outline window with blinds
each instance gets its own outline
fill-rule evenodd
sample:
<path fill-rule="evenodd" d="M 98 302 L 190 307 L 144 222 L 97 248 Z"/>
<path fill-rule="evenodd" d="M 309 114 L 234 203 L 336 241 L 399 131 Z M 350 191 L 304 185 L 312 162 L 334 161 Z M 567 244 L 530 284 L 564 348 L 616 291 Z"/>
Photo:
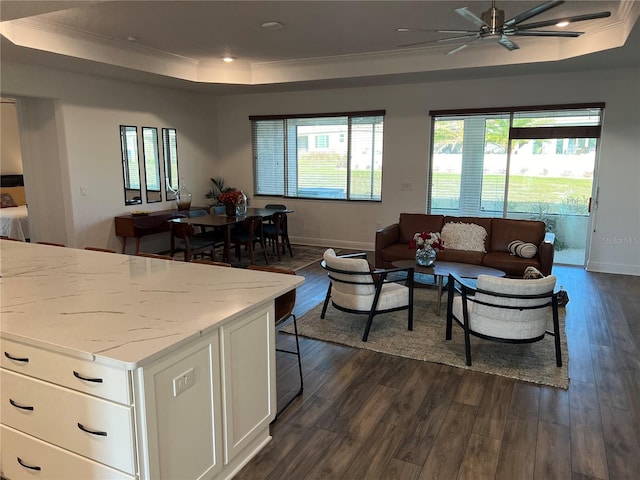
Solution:
<path fill-rule="evenodd" d="M 574 106 L 502 109 L 498 111 L 444 111 L 432 112 L 432 145 L 427 212 L 460 216 L 493 216 L 516 217 L 544 209 L 546 213 L 559 214 L 576 205 L 568 204 L 588 202 L 593 172 L 593 159 L 600 134 L 603 104 Z"/>
<path fill-rule="evenodd" d="M 253 143 L 255 194 L 287 197 L 369 201 L 381 201 L 384 111 L 291 116 L 251 117 Z"/>

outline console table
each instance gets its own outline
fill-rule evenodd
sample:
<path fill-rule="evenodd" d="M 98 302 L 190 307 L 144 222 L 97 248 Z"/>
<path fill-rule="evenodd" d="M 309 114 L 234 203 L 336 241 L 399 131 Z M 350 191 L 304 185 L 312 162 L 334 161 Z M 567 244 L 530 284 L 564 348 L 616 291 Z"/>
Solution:
<path fill-rule="evenodd" d="M 126 249 L 127 238 L 136 238 L 136 245 L 135 254 L 139 253 L 140 238 L 146 236 L 171 230 L 167 221 L 172 219 L 186 216 L 186 211 L 173 210 L 157 211 L 142 215 L 138 215 L 128 214 L 115 217 L 115 234 L 122 238 L 122 253 L 125 253 Z M 204 210 L 209 211 L 209 207 L 191 207 L 190 210 Z"/>

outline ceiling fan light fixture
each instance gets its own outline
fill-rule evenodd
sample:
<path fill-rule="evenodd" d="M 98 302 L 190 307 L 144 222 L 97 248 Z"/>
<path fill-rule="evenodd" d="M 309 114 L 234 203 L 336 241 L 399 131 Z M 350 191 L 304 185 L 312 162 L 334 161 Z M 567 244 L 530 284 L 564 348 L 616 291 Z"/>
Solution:
<path fill-rule="evenodd" d="M 567 20 L 563 20 L 556 23 L 557 28 L 558 27 L 565 27 L 569 25 L 571 23 Z"/>
<path fill-rule="evenodd" d="M 228 56 L 229 55 L 222 57 L 222 60 L 226 63 L 230 63 L 236 60 L 236 57 Z"/>

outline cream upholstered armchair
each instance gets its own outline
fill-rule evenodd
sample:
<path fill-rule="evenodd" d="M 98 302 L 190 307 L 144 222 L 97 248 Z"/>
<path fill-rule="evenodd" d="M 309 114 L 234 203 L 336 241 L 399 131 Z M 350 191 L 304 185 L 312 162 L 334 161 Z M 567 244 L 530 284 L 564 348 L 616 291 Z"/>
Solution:
<path fill-rule="evenodd" d="M 471 366 L 470 335 L 493 341 L 511 343 L 529 343 L 541 340 L 548 334 L 554 336 L 555 342 L 556 366 L 562 366 L 557 295 L 554 291 L 557 278 L 552 275 L 537 279 L 517 279 L 496 277 L 485 275 L 478 276 L 477 287 L 455 275 L 449 274 L 446 339 L 451 341 L 453 320 L 457 322 L 464 330 L 465 342 L 466 364 Z M 553 331 L 547 331 L 550 314 L 553 322 Z"/>
<path fill-rule="evenodd" d="M 408 313 L 408 330 L 413 330 L 413 286 L 414 268 L 399 268 L 379 270 L 372 269 L 366 258 L 366 253 L 361 253 L 337 256 L 333 249 L 327 249 L 323 256 L 322 267 L 327 270 L 330 282 L 321 315 L 324 320 L 330 299 L 336 309 L 351 313 L 367 314 L 368 318 L 362 340 L 367 341 L 374 315 L 406 309 Z M 407 272 L 405 285 L 387 281 L 387 275 L 393 272 Z"/>

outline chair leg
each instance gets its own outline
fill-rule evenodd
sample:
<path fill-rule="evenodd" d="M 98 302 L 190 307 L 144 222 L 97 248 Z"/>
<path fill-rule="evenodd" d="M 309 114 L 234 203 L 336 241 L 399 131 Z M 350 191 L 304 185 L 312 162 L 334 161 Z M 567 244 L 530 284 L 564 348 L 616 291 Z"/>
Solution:
<path fill-rule="evenodd" d="M 274 420 L 278 418 L 285 409 L 298 397 L 302 395 L 304 386 L 303 383 L 303 377 L 301 359 L 301 354 L 300 350 L 296 316 L 293 314 L 290 315 L 293 317 L 294 333 L 295 333 L 296 349 L 295 351 L 286 350 L 282 349 L 275 349 L 278 351 L 297 355 L 298 359 L 298 366 L 300 382 L 300 387 L 296 394 L 295 394 L 288 400 L 286 404 L 281 407 L 277 412 Z"/>
<path fill-rule="evenodd" d="M 555 345 L 556 363 L 557 367 L 562 367 L 562 357 L 560 343 L 560 329 L 559 325 L 558 310 L 557 297 L 554 293 L 552 300 L 552 311 L 554 330 L 554 339 Z"/>
<path fill-rule="evenodd" d="M 330 282 L 328 287 L 327 292 L 324 303 L 320 318 L 324 320 L 325 316 L 328 304 L 330 299 L 331 293 L 331 282 Z"/>
<path fill-rule="evenodd" d="M 375 308 L 373 308 L 369 314 L 369 315 L 363 336 L 362 341 L 365 342 L 367 341 L 368 337 L 372 324 L 373 319 L 375 315 Z"/>

